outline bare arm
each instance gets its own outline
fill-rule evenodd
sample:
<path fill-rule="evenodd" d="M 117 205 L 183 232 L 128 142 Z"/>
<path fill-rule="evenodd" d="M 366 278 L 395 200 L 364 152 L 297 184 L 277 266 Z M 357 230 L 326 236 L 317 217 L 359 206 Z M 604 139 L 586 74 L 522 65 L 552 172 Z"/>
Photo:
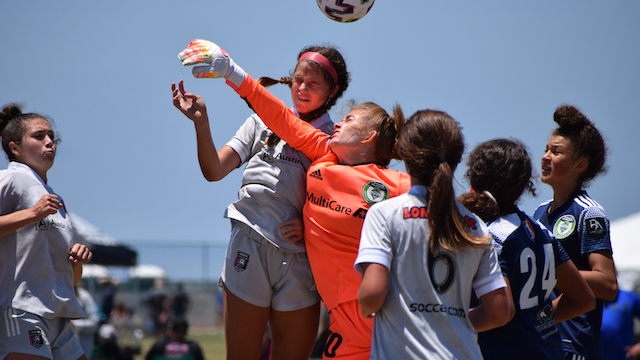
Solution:
<path fill-rule="evenodd" d="M 559 297 L 553 300 L 553 307 L 554 319 L 556 323 L 562 322 L 589 311 L 595 309 L 595 297 L 584 278 L 570 259 L 556 267 L 557 279 L 557 287 L 562 293 Z"/>
<path fill-rule="evenodd" d="M 486 331 L 503 326 L 508 323 L 515 314 L 515 310 L 508 282 L 507 287 L 498 289 L 491 292 L 480 297 L 481 305 L 469 310 L 469 319 L 474 328 L 478 332 Z"/>
<path fill-rule="evenodd" d="M 203 176 L 209 181 L 218 181 L 222 179 L 241 164 L 240 156 L 231 148 L 227 146 L 223 146 L 220 151 L 217 151 L 211 135 L 209 121 L 204 101 L 199 95 L 185 92 L 183 81 L 181 80 L 178 87 L 172 82 L 173 102 L 175 107 L 179 109 L 182 113 L 194 122 L 196 132 L 198 159 Z"/>
<path fill-rule="evenodd" d="M 596 298 L 604 299 L 610 301 L 614 299 L 618 291 L 618 287 L 615 268 L 611 253 L 608 249 L 588 254 L 588 260 L 591 270 L 589 271 L 579 271 L 595 295 Z"/>
<path fill-rule="evenodd" d="M 59 208 L 63 206 L 59 201 L 57 196 L 52 194 L 45 194 L 32 208 L 16 211 L 12 213 L 0 216 L 0 237 L 3 237 L 31 223 L 41 221 L 49 215 L 57 212 Z"/>
<path fill-rule="evenodd" d="M 380 264 L 372 263 L 366 263 L 361 265 L 363 266 L 363 275 L 358 294 L 358 298 L 361 308 L 362 313 L 365 318 L 372 318 L 375 314 L 382 306 L 386 297 L 388 289 L 389 271 L 386 267 Z"/>
<path fill-rule="evenodd" d="M 92 257 L 92 253 L 86 246 L 79 243 L 75 243 L 71 249 L 69 255 L 69 260 L 72 265 L 73 269 L 74 281 L 74 286 L 80 281 L 82 274 L 82 264 L 90 262 Z"/>

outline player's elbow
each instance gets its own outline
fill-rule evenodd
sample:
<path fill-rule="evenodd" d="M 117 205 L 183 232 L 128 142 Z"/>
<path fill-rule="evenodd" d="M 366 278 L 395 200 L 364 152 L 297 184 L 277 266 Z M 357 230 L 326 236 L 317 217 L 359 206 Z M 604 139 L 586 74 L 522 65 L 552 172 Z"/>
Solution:
<path fill-rule="evenodd" d="M 606 288 L 602 295 L 602 299 L 609 301 L 613 301 L 617 295 L 618 293 L 618 285 L 616 280 L 614 279 L 613 281 L 609 282 L 609 283 Z"/>
<path fill-rule="evenodd" d="M 506 325 L 512 319 L 515 314 L 515 308 L 513 308 L 507 303 L 505 303 L 503 308 L 501 310 L 494 313 L 495 327 L 501 327 Z"/>

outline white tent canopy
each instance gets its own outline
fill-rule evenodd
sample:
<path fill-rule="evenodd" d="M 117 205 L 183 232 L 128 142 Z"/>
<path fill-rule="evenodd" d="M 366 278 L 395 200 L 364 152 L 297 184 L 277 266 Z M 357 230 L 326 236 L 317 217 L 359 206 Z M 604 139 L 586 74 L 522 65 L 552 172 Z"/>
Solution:
<path fill-rule="evenodd" d="M 639 212 L 612 222 L 610 230 L 611 240 L 613 252 L 613 257 L 618 274 L 618 282 L 621 288 L 629 290 L 633 290 L 636 286 L 640 285 L 640 212 Z"/>
<path fill-rule="evenodd" d="M 612 222 L 611 225 L 611 239 L 616 267 L 619 270 L 640 270 L 640 212 L 634 214 Z"/>
<path fill-rule="evenodd" d="M 160 278 L 166 278 L 166 270 L 158 266 L 154 265 L 146 264 L 135 266 L 129 270 L 129 274 L 130 278 L 153 278 L 151 279 Z"/>
<path fill-rule="evenodd" d="M 82 278 L 95 278 L 99 279 L 110 278 L 111 274 L 106 266 L 92 264 L 88 264 L 84 264 L 83 267 Z"/>
<path fill-rule="evenodd" d="M 95 226 L 74 213 L 69 213 L 70 217 L 72 221 L 75 241 L 83 244 L 89 247 L 93 254 L 92 265 L 120 266 L 132 266 L 136 264 L 137 260 L 137 252 L 125 245 L 119 244 L 117 240 L 112 236 L 101 231 Z"/>

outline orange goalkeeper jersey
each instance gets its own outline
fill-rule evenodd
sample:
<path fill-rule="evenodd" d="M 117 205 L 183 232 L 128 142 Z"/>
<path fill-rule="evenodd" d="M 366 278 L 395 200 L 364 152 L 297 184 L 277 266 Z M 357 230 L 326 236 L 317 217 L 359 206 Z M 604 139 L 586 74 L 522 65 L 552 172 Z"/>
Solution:
<path fill-rule="evenodd" d="M 246 98 L 258 115 L 268 127 L 295 149 L 301 151 L 313 162 L 307 172 L 307 183 L 306 200 L 303 210 L 305 240 L 310 263 L 318 291 L 329 311 L 340 303 L 356 300 L 361 277 L 353 268 L 358 251 L 360 236 L 365 214 L 372 204 L 407 192 L 410 188 L 410 178 L 408 174 L 390 169 L 374 164 L 367 164 L 352 166 L 339 164 L 337 156 L 330 150 L 329 143 L 330 136 L 297 118 L 284 103 L 247 75 L 247 79 L 236 91 L 241 96 Z"/>

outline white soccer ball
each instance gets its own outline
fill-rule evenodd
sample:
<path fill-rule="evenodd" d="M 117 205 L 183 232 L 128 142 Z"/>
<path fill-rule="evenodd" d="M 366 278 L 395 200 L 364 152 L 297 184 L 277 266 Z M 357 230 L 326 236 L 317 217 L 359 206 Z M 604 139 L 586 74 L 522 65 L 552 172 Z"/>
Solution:
<path fill-rule="evenodd" d="M 374 0 L 316 0 L 319 8 L 327 17 L 335 21 L 345 23 L 354 22 L 364 17 L 369 11 L 374 4 Z"/>

